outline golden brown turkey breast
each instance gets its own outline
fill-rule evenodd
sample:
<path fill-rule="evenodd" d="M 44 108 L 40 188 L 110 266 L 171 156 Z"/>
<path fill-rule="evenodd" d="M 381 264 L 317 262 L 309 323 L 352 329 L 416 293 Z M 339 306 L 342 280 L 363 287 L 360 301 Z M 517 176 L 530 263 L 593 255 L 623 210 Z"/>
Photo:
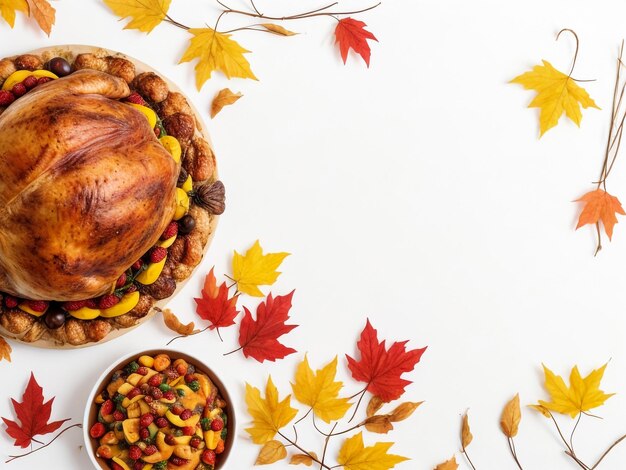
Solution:
<path fill-rule="evenodd" d="M 157 241 L 174 214 L 176 184 L 179 166 L 157 139 L 144 116 L 132 107 L 116 100 L 126 97 L 130 92 L 125 80 L 97 71 L 84 70 L 39 86 L 10 106 L 0 117 L 0 276 L 0 290 L 23 298 L 66 301 L 92 298 L 108 292 L 119 276 Z"/>

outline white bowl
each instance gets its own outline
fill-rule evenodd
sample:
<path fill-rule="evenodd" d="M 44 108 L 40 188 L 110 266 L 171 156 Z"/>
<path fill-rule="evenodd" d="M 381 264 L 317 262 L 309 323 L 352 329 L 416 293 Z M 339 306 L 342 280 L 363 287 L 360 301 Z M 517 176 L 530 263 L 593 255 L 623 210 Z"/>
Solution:
<path fill-rule="evenodd" d="M 163 348 L 156 349 L 142 350 L 125 355 L 117 360 L 101 374 L 91 392 L 86 403 L 83 421 L 83 432 L 86 449 L 90 460 L 97 470 L 109 470 L 104 460 L 96 456 L 96 447 L 94 447 L 94 440 L 90 436 L 89 432 L 91 425 L 96 422 L 97 408 L 94 404 L 95 398 L 109 382 L 113 372 L 120 369 L 132 360 L 144 355 L 154 356 L 161 353 L 168 354 L 173 360 L 181 358 L 194 366 L 199 371 L 207 375 L 218 389 L 221 396 L 227 403 L 226 413 L 228 418 L 227 426 L 228 432 L 228 439 L 226 440 L 224 452 L 220 454 L 219 463 L 215 466 L 215 470 L 223 469 L 233 449 L 236 433 L 236 418 L 233 403 L 227 389 L 216 373 L 200 359 L 178 350 Z"/>

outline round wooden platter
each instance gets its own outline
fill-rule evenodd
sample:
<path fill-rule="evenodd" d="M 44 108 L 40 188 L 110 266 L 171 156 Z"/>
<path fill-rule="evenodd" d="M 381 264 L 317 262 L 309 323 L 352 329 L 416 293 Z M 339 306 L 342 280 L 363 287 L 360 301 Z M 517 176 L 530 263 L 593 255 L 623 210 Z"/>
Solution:
<path fill-rule="evenodd" d="M 107 56 L 113 56 L 127 59 L 135 65 L 137 74 L 145 72 L 153 72 L 165 80 L 168 85 L 170 91 L 181 93 L 187 100 L 195 116 L 197 126 L 202 136 L 209 144 L 213 151 L 213 146 L 209 136 L 208 129 L 200 113 L 193 103 L 177 85 L 157 70 L 141 61 L 122 53 L 94 46 L 70 44 L 72 45 L 60 45 L 42 48 L 22 53 L 40 56 L 46 61 L 54 57 L 64 57 L 71 63 L 78 54 L 89 53 L 102 57 Z M 0 335 L 34 347 L 53 349 L 72 349 L 92 347 L 117 338 L 136 328 L 153 317 L 158 310 L 164 308 L 167 303 L 176 296 L 183 287 L 193 276 L 196 268 L 187 279 L 177 283 L 177 287 L 172 296 L 156 302 L 148 314 L 135 325 L 127 328 L 120 328 L 114 325 L 112 330 L 105 338 L 98 342 L 89 342 L 82 345 L 60 344 L 52 338 L 43 339 L 33 342 L 22 341 L 20 337 L 7 331 L 0 325 Z M 210 234 L 204 249 L 204 254 L 206 254 L 215 232 L 219 218 L 217 215 L 210 215 L 211 219 Z"/>

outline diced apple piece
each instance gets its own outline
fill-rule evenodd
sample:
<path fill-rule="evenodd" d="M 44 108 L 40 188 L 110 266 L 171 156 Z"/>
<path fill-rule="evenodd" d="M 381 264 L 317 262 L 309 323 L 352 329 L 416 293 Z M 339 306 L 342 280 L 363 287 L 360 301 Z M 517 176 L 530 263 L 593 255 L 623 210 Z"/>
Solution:
<path fill-rule="evenodd" d="M 150 263 L 147 268 L 143 271 L 136 277 L 136 281 L 144 285 L 149 285 L 153 283 L 157 280 L 161 273 L 164 267 L 167 257 L 159 262 L 155 263 Z M 140 293 L 137 290 L 136 293 Z"/>
<path fill-rule="evenodd" d="M 200 462 L 202 450 L 198 450 L 193 452 L 191 458 L 184 464 L 180 466 L 174 467 L 177 470 L 192 470 L 196 469 Z"/>
<path fill-rule="evenodd" d="M 203 374 L 196 374 L 196 379 L 200 386 L 200 390 L 205 399 L 209 397 L 215 386 L 207 376 Z"/>
<path fill-rule="evenodd" d="M 169 409 L 167 405 L 158 401 L 154 401 L 149 404 L 149 405 L 151 409 L 151 412 L 158 415 L 159 416 L 164 416 L 167 412 Z"/>
<path fill-rule="evenodd" d="M 221 432 L 216 432 L 211 430 L 204 432 L 204 439 L 208 449 L 213 450 L 216 448 L 219 441 L 220 440 Z"/>
<path fill-rule="evenodd" d="M 127 442 L 131 444 L 136 442 L 140 439 L 139 430 L 140 427 L 139 418 L 130 418 L 132 419 L 127 419 L 123 421 L 123 425 L 124 435 Z"/>
<path fill-rule="evenodd" d="M 170 387 L 174 387 L 178 385 L 179 384 L 184 381 L 184 376 L 179 376 L 179 377 L 175 379 L 169 383 Z"/>
<path fill-rule="evenodd" d="M 125 382 L 123 378 L 119 377 L 114 381 L 112 382 L 107 386 L 107 391 L 110 397 L 112 397 Z"/>
<path fill-rule="evenodd" d="M 144 367 L 152 368 L 154 361 L 153 356 L 143 355 L 139 357 L 138 361 L 141 366 L 146 366 Z"/>
<path fill-rule="evenodd" d="M 134 386 L 137 387 L 137 386 L 139 382 L 144 376 L 140 375 L 142 374 L 132 373 L 127 377 L 126 381 L 130 383 Z"/>
<path fill-rule="evenodd" d="M 127 397 L 123 399 L 122 404 L 123 407 L 128 408 L 133 404 L 134 404 L 146 396 L 144 395 L 137 395 L 131 399 L 127 398 Z M 139 407 L 139 404 L 136 405 Z"/>
<path fill-rule="evenodd" d="M 128 406 L 127 411 L 128 418 L 139 418 L 141 415 L 141 410 L 138 403 L 134 402 Z"/>
<path fill-rule="evenodd" d="M 70 315 L 78 319 L 85 320 L 91 320 L 96 318 L 101 315 L 101 309 L 94 309 L 87 307 L 83 307 L 79 309 L 72 311 L 67 311 Z"/>
<path fill-rule="evenodd" d="M 164 397 L 163 397 L 158 400 L 161 402 L 167 404 L 171 404 L 175 403 L 176 399 L 174 396 L 174 398 L 168 399 Z"/>
<path fill-rule="evenodd" d="M 115 317 L 120 316 L 129 312 L 138 304 L 140 296 L 140 291 L 135 291 L 124 295 L 117 304 L 109 308 L 101 310 L 101 316 L 107 318 L 111 318 Z"/>
<path fill-rule="evenodd" d="M 142 399 L 138 402 L 140 407 L 141 413 L 142 415 L 151 412 L 149 405 L 145 402 L 146 401 Z"/>
<path fill-rule="evenodd" d="M 112 461 L 116 463 L 124 470 L 131 470 L 129 466 L 127 465 L 125 461 L 120 458 L 116 456 L 117 457 L 113 457 Z"/>
<path fill-rule="evenodd" d="M 190 445 L 178 445 L 174 447 L 174 449 L 173 453 L 178 457 L 185 459 L 190 459 L 192 455 L 192 450 Z"/>
<path fill-rule="evenodd" d="M 190 443 L 191 439 L 192 436 L 179 436 L 174 438 L 175 444 L 176 445 L 187 445 Z"/>
<path fill-rule="evenodd" d="M 125 382 L 118 388 L 117 392 L 125 396 L 134 388 L 136 388 L 132 384 Z"/>
<path fill-rule="evenodd" d="M 201 416 L 196 414 L 185 420 L 183 420 L 177 415 L 168 410 L 165 415 L 168 420 L 174 425 L 182 428 L 188 426 L 195 427 L 198 422 Z"/>

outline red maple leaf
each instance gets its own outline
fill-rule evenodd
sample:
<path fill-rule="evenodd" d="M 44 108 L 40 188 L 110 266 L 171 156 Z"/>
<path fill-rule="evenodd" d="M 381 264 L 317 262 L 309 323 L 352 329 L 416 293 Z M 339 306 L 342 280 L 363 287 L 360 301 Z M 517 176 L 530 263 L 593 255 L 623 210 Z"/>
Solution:
<path fill-rule="evenodd" d="M 202 292 L 202 298 L 195 298 L 197 314 L 203 319 L 212 322 L 208 329 L 213 329 L 223 327 L 227 327 L 235 324 L 234 318 L 240 313 L 236 309 L 238 295 L 228 298 L 229 291 L 225 282 L 221 284 L 218 289 L 213 267 L 205 278 L 204 286 Z"/>
<path fill-rule="evenodd" d="M 361 360 L 357 361 L 346 354 L 348 366 L 355 380 L 367 383 L 366 390 L 379 397 L 385 402 L 389 402 L 399 398 L 404 392 L 405 387 L 411 382 L 400 377 L 403 373 L 412 371 L 427 347 L 406 351 L 405 346 L 408 341 L 394 342 L 387 351 L 385 341 L 379 342 L 377 336 L 377 332 L 367 319 L 366 325 L 356 346 L 361 354 Z"/>
<path fill-rule="evenodd" d="M 260 362 L 267 360 L 274 361 L 296 352 L 294 349 L 285 346 L 279 342 L 277 338 L 295 329 L 299 325 L 286 325 L 285 323 L 289 318 L 289 312 L 294 291 L 287 295 L 274 298 L 269 294 L 265 301 L 260 303 L 257 309 L 257 319 L 253 320 L 251 312 L 244 306 L 244 315 L 240 328 L 239 343 L 245 357 L 251 357 Z"/>
<path fill-rule="evenodd" d="M 63 423 L 69 419 L 49 423 L 54 397 L 44 404 L 43 391 L 35 379 L 31 371 L 31 376 L 23 396 L 23 402 L 19 403 L 15 399 L 11 399 L 19 424 L 6 418 L 2 418 L 7 427 L 6 431 L 8 435 L 15 439 L 14 445 L 24 448 L 29 446 L 34 436 L 47 434 L 55 431 L 60 428 Z"/>
<path fill-rule="evenodd" d="M 362 57 L 369 68 L 371 51 L 367 39 L 378 41 L 372 33 L 363 28 L 367 25 L 363 22 L 349 17 L 340 20 L 335 30 L 336 42 L 339 44 L 341 56 L 345 65 L 347 59 L 348 51 L 351 48 Z"/>

